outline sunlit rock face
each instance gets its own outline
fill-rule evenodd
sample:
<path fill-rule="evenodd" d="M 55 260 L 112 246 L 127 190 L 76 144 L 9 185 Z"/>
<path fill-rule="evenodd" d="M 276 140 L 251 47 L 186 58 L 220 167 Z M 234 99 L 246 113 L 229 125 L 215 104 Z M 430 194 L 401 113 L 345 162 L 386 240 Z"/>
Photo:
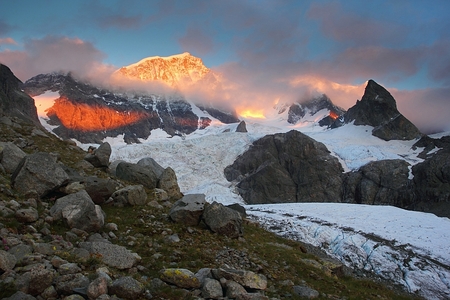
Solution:
<path fill-rule="evenodd" d="M 173 87 L 183 84 L 195 83 L 203 79 L 214 80 L 215 76 L 210 69 L 205 66 L 200 58 L 193 56 L 186 52 L 185 53 L 166 57 L 160 57 L 158 56 L 146 58 L 134 64 L 120 68 L 116 73 L 132 79 L 139 79 L 143 81 L 161 81 Z"/>
<path fill-rule="evenodd" d="M 70 75 L 52 73 L 38 75 L 25 82 L 23 88 L 30 95 L 34 96 L 42 94 L 48 91 L 58 92 L 59 98 L 55 99 L 55 103 L 47 111 L 47 116 L 51 125 L 58 126 L 52 131 L 63 139 L 73 138 L 84 143 L 101 143 L 104 138 L 123 135 L 126 143 L 138 143 L 142 139 L 148 138 L 152 130 L 160 128 L 167 132 L 171 136 L 191 133 L 199 128 L 203 128 L 209 124 L 205 117 L 199 117 L 193 113 L 191 105 L 181 97 L 174 96 L 169 99 L 164 96 L 146 94 L 112 92 L 105 89 L 98 88 L 74 78 Z"/>

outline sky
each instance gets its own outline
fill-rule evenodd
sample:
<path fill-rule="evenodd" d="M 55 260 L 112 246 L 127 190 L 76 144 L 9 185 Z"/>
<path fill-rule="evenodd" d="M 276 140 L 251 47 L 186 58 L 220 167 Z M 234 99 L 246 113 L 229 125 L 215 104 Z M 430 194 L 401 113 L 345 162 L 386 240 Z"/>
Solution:
<path fill-rule="evenodd" d="M 115 0 L 94 1 L 88 0 L 66 1 L 0 0 L 0 62 L 10 67 L 17 77 L 24 81 L 38 74 L 56 71 L 70 71 L 92 78 L 104 78 L 115 70 L 150 56 L 168 56 L 186 52 L 201 58 L 207 67 L 222 74 L 228 83 L 225 97 L 221 101 L 237 102 L 256 107 L 271 107 L 278 101 L 287 102 L 298 101 L 316 94 L 326 93 L 333 102 L 348 110 L 362 96 L 367 80 L 372 79 L 387 88 L 397 101 L 398 109 L 425 133 L 450 129 L 450 34 L 450 1 L 444 0 L 337 1 L 257 0 L 165 0 L 161 1 Z"/>

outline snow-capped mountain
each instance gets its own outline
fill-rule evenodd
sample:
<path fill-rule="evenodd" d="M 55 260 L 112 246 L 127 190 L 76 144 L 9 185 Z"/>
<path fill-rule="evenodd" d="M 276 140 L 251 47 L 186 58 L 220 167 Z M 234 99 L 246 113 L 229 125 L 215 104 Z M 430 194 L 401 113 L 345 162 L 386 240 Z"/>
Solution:
<path fill-rule="evenodd" d="M 161 81 L 173 87 L 176 87 L 180 84 L 190 84 L 204 80 L 211 84 L 217 80 L 216 76 L 210 69 L 205 66 L 200 58 L 193 56 L 190 53 L 186 52 L 184 53 L 167 57 L 161 57 L 157 56 L 145 58 L 136 63 L 123 67 L 116 71 L 115 75 L 124 76 L 131 79 L 138 79 L 144 81 Z"/>

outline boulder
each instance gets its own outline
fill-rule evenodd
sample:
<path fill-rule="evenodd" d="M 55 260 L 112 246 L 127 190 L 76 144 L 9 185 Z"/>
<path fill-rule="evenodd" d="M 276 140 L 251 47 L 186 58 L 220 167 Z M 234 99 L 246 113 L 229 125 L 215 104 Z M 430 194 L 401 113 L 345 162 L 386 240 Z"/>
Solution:
<path fill-rule="evenodd" d="M 319 297 L 320 295 L 318 291 L 311 288 L 306 285 L 295 285 L 294 287 L 293 285 L 293 290 L 294 294 L 298 296 L 303 299 L 314 299 Z"/>
<path fill-rule="evenodd" d="M 116 172 L 116 177 L 120 179 L 125 180 L 137 184 L 141 184 L 150 189 L 156 188 L 158 183 L 158 177 L 154 171 L 146 167 L 135 164 L 124 162 L 122 162 L 117 165 Z"/>
<path fill-rule="evenodd" d="M 175 202 L 169 212 L 169 217 L 175 222 L 183 224 L 187 226 L 198 225 L 201 219 L 204 209 L 206 203 L 204 194 L 188 194 L 179 200 Z"/>
<path fill-rule="evenodd" d="M 22 223 L 30 223 L 34 222 L 38 220 L 39 216 L 37 209 L 31 207 L 29 208 L 23 208 L 16 211 L 15 216 L 18 221 Z"/>
<path fill-rule="evenodd" d="M 0 269 L 1 273 L 12 270 L 15 266 L 17 262 L 17 260 L 15 256 L 3 250 L 0 250 Z"/>
<path fill-rule="evenodd" d="M 133 253 L 124 247 L 107 242 L 103 241 L 90 241 L 86 242 L 80 243 L 80 247 L 87 250 L 91 256 L 100 257 L 103 263 L 108 266 L 113 267 L 119 269 L 128 269 L 132 267 L 139 262 L 141 258 L 135 253 Z"/>
<path fill-rule="evenodd" d="M 421 136 L 420 131 L 407 119 L 397 110 L 396 101 L 386 89 L 372 80 L 369 80 L 366 87 L 361 101 L 359 101 L 345 113 L 344 118 L 346 123 L 354 122 L 354 125 L 368 125 L 374 127 L 372 134 L 384 140 L 409 140 L 417 138 Z"/>
<path fill-rule="evenodd" d="M 56 290 L 59 295 L 72 295 L 75 288 L 76 289 L 87 289 L 87 288 L 89 284 L 89 278 L 80 273 L 75 273 L 77 274 L 70 274 L 58 276 L 54 279 L 54 283 L 55 287 Z"/>
<path fill-rule="evenodd" d="M 15 170 L 22 160 L 27 154 L 24 152 L 17 146 L 13 143 L 9 142 L 7 143 L 0 143 L 0 162 L 1 164 L 4 168 L 7 173 L 12 174 Z"/>
<path fill-rule="evenodd" d="M 223 294 L 222 287 L 219 281 L 214 279 L 209 278 L 205 278 L 204 282 L 201 289 L 202 293 L 201 294 L 203 298 L 208 299 L 218 299 L 223 297 Z"/>
<path fill-rule="evenodd" d="M 199 280 L 194 273 L 187 269 L 170 268 L 168 269 L 164 269 L 160 271 L 161 275 L 161 280 L 168 283 L 176 285 L 178 287 L 190 289 L 191 288 L 200 288 L 201 285 Z"/>
<path fill-rule="evenodd" d="M 12 185 L 21 193 L 26 193 L 34 189 L 40 197 L 44 196 L 60 187 L 68 182 L 69 176 L 57 162 L 56 156 L 43 152 L 37 152 L 23 158 L 21 162 L 14 172 L 11 178 Z"/>
<path fill-rule="evenodd" d="M 244 200 L 249 204 L 281 203 L 292 202 L 338 202 L 341 197 L 342 174 L 343 169 L 337 158 L 332 156 L 324 144 L 320 143 L 298 131 L 293 130 L 287 133 L 268 135 L 254 142 L 250 148 L 236 159 L 233 164 L 225 168 L 224 172 L 227 181 L 238 181 L 237 190 Z"/>
<path fill-rule="evenodd" d="M 233 299 L 240 295 L 247 293 L 247 292 L 244 287 L 240 284 L 232 280 L 227 280 L 226 285 L 226 297 Z"/>
<path fill-rule="evenodd" d="M 31 275 L 30 280 L 28 293 L 34 296 L 41 294 L 45 289 L 52 285 L 53 280 L 56 276 L 56 272 L 53 270 L 47 269 L 44 264 L 38 264 L 31 269 L 30 274 Z"/>
<path fill-rule="evenodd" d="M 214 202 L 211 204 L 206 206 L 203 213 L 202 217 L 205 223 L 212 231 L 232 238 L 236 238 L 242 235 L 242 219 L 240 213 L 230 208 L 226 207 L 220 203 Z"/>
<path fill-rule="evenodd" d="M 84 158 L 84 159 L 90 163 L 95 167 L 99 168 L 104 167 L 108 167 L 109 165 L 109 161 L 111 153 L 112 152 L 110 144 L 107 142 L 101 144 L 98 148 L 87 154 Z"/>
<path fill-rule="evenodd" d="M 100 276 L 94 280 L 90 283 L 87 289 L 87 295 L 89 299 L 98 299 L 99 296 L 103 295 L 108 293 L 108 281 L 106 277 L 102 276 Z"/>
<path fill-rule="evenodd" d="M 147 204 L 147 195 L 143 185 L 134 185 L 132 186 L 127 186 L 115 192 L 111 195 L 111 199 L 115 206 L 124 207 L 122 206 L 129 205 L 134 206 Z"/>
<path fill-rule="evenodd" d="M 219 268 L 219 269 L 212 270 L 215 278 L 223 278 L 234 281 L 246 288 L 252 289 L 263 290 L 267 289 L 267 279 L 264 275 L 255 273 L 251 271 Z"/>
<path fill-rule="evenodd" d="M 236 132 L 239 132 L 244 133 L 249 132 L 247 130 L 245 121 L 241 121 L 238 125 L 236 129 Z"/>
<path fill-rule="evenodd" d="M 100 206 L 94 204 L 92 200 L 85 190 L 78 191 L 79 192 L 65 196 L 56 200 L 56 202 L 50 210 L 50 215 L 56 220 L 64 219 L 70 228 L 75 228 L 90 232 L 98 231 L 104 224 L 104 220 L 105 214 Z"/>
<path fill-rule="evenodd" d="M 164 168 L 156 162 L 153 158 L 149 157 L 146 157 L 141 159 L 137 162 L 137 166 L 138 165 L 152 169 L 152 171 L 156 174 L 158 178 L 160 178 L 164 171 Z"/>
<path fill-rule="evenodd" d="M 138 299 L 142 298 L 145 290 L 143 284 L 133 278 L 129 276 L 124 276 L 126 277 L 121 277 L 113 281 L 109 289 L 109 293 L 118 297 L 126 299 Z"/>
<path fill-rule="evenodd" d="M 120 185 L 117 181 L 109 178 L 101 178 L 93 176 L 83 178 L 80 182 L 84 187 L 86 191 L 89 195 L 95 204 L 102 204 L 111 197 L 112 194 L 117 191 Z"/>
<path fill-rule="evenodd" d="M 169 167 L 165 169 L 164 170 L 159 178 L 159 181 L 157 187 L 167 192 L 168 197 L 172 200 L 177 200 L 183 197 L 183 195 L 180 191 L 180 190 L 175 172 L 172 168 Z"/>

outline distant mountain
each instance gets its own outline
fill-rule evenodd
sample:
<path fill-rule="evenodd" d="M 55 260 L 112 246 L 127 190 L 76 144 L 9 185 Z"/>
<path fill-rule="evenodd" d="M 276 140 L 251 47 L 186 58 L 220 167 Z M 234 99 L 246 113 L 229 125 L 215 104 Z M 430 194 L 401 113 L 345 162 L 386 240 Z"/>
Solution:
<path fill-rule="evenodd" d="M 410 140 L 421 137 L 421 134 L 417 127 L 401 114 L 397 109 L 396 102 L 392 95 L 383 87 L 372 80 L 369 80 L 366 87 L 362 99 L 347 111 L 344 117 L 346 123 L 354 122 L 355 125 L 367 125 L 375 127 L 371 134 L 385 140 Z"/>
<path fill-rule="evenodd" d="M 113 91 L 97 87 L 77 79 L 70 74 L 50 73 L 52 74 L 41 74 L 30 79 L 23 84 L 23 90 L 32 96 L 37 96 L 43 94 L 47 91 L 58 92 L 60 96 L 47 113 L 51 125 L 58 126 L 52 131 L 62 138 L 74 138 L 83 143 L 100 143 L 105 137 L 114 137 L 123 134 L 126 143 L 139 143 L 139 139 L 147 139 L 153 129 L 161 129 L 171 136 L 187 134 L 208 127 L 211 121 L 211 114 L 203 113 L 199 116 L 192 110 L 202 111 L 179 95 L 166 96 Z M 225 113 L 216 112 L 215 116 L 220 120 L 223 115 L 224 122 L 236 120 Z"/>
<path fill-rule="evenodd" d="M 184 53 L 167 57 L 161 57 L 157 56 L 145 58 L 138 62 L 121 68 L 115 72 L 115 75 L 120 75 L 132 79 L 138 79 L 144 81 L 161 81 L 173 87 L 177 87 L 181 84 L 189 84 L 204 81 L 211 84 L 217 81 L 216 75 L 204 65 L 201 59 L 193 56 L 187 52 Z"/>

